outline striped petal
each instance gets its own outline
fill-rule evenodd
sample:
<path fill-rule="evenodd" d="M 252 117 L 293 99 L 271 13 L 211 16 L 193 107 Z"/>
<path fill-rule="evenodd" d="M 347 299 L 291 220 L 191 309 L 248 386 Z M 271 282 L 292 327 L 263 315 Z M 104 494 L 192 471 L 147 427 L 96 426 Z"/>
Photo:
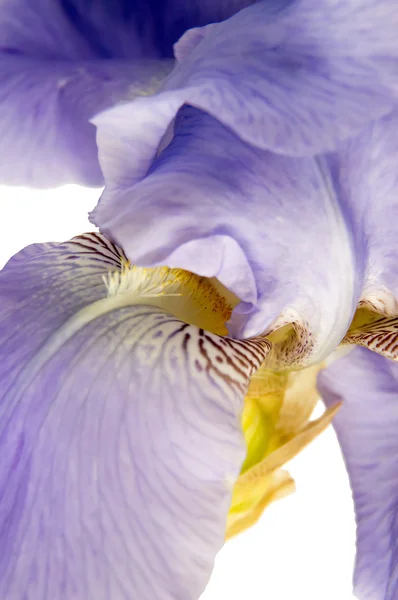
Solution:
<path fill-rule="evenodd" d="M 0 467 L 0 597 L 5 598 L 39 598 L 43 600 L 121 600 L 141 598 L 180 600 L 198 599 L 210 576 L 215 554 L 224 542 L 227 514 L 231 499 L 231 484 L 238 475 L 245 453 L 240 421 L 244 397 L 250 376 L 264 358 L 268 346 L 260 341 L 234 342 L 185 323 L 154 305 L 141 289 L 130 295 L 122 287 L 112 292 L 109 273 L 120 271 L 123 255 L 100 235 L 89 234 L 66 243 L 32 246 L 12 259 L 0 274 L 0 327 L 2 339 L 6 339 L 1 367 L 0 440 L 3 458 Z"/>
<path fill-rule="evenodd" d="M 343 400 L 342 409 L 333 421 L 347 466 L 354 498 L 357 523 L 357 554 L 354 580 L 356 597 L 360 600 L 395 600 L 398 596 L 398 545 L 397 541 L 398 521 L 397 505 L 398 497 L 398 440 L 397 436 L 398 420 L 398 367 L 394 363 L 359 347 L 335 362 L 319 375 L 319 389 L 327 406 L 338 400 Z"/>

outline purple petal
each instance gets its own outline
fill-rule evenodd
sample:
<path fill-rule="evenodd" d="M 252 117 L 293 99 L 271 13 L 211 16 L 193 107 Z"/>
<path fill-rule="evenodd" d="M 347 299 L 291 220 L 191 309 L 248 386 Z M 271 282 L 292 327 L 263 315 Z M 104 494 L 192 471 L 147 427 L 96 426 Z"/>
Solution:
<path fill-rule="evenodd" d="M 188 32 L 176 46 L 176 55 L 181 61 L 162 87 L 162 92 L 150 98 L 140 98 L 130 106 L 117 107 L 96 117 L 94 121 L 99 129 L 99 145 L 106 182 L 111 186 L 115 183 L 113 170 L 106 159 L 106 147 L 109 142 L 139 147 L 139 157 L 130 156 L 130 173 L 132 178 L 140 178 L 150 165 L 163 134 L 182 104 L 190 104 L 207 112 L 232 129 L 244 140 L 263 149 L 291 155 L 309 155 L 336 148 L 339 142 L 359 132 L 371 121 L 390 112 L 397 102 L 398 76 L 397 65 L 398 55 L 398 13 L 392 0 L 362 0 L 358 2 L 306 1 L 285 0 L 281 2 L 258 2 L 222 23 L 208 26 L 205 30 Z"/>
<path fill-rule="evenodd" d="M 124 247 L 127 255 L 133 262 L 148 266 L 163 264 L 180 267 L 208 277 L 216 277 L 244 302 L 236 311 L 247 314 L 241 317 L 239 327 L 232 330 L 234 336 L 250 336 L 267 330 L 278 317 L 285 312 L 285 322 L 296 320 L 311 331 L 312 339 L 299 350 L 304 353 L 312 346 L 313 360 L 320 360 L 338 344 L 347 330 L 357 303 L 359 291 L 354 289 L 353 259 L 348 231 L 328 176 L 327 168 L 320 159 L 282 157 L 250 146 L 213 118 L 195 109 L 187 107 L 182 109 L 176 121 L 174 139 L 154 163 L 147 177 L 134 186 L 128 176 L 119 188 L 106 189 L 99 204 L 92 214 L 92 221 Z M 128 164 L 131 154 L 111 145 L 108 150 L 115 169 Z"/>
<path fill-rule="evenodd" d="M 396 224 L 398 217 L 398 116 L 396 112 L 370 125 L 358 136 L 342 146 L 338 154 L 330 159 L 333 177 L 345 214 L 346 221 L 351 224 L 357 262 L 357 275 L 360 279 L 361 294 L 359 306 L 362 310 L 362 317 L 354 321 L 345 339 L 346 342 L 359 344 L 398 361 L 398 272 L 397 268 L 398 254 L 396 239 Z"/>
<path fill-rule="evenodd" d="M 261 348 L 218 337 L 181 322 L 163 311 L 149 306 L 125 306 L 111 311 L 102 275 L 121 267 L 117 249 L 97 234 L 87 234 L 65 244 L 33 246 L 12 259 L 0 275 L 0 328 L 6 343 L 0 369 L 1 390 L 0 433 L 2 460 L 0 464 L 0 597 L 48 600 L 125 600 L 135 598 L 196 600 L 204 589 L 212 569 L 214 556 L 223 543 L 233 481 L 238 474 L 245 450 L 240 424 L 242 404 L 250 374 L 263 358 Z"/>
<path fill-rule="evenodd" d="M 127 2 L 123 0 L 88 2 L 81 0 L 3 0 L 1 4 L 0 23 L 0 151 L 2 158 L 0 165 L 0 180 L 7 184 L 19 184 L 49 187 L 66 183 L 78 183 L 91 186 L 103 185 L 103 178 L 98 162 L 94 127 L 89 121 L 95 114 L 118 103 L 133 99 L 136 95 L 153 93 L 173 65 L 173 45 L 187 29 L 226 18 L 251 2 L 247 0 L 184 2 L 173 0 L 166 2 Z"/>
<path fill-rule="evenodd" d="M 94 126 L 88 121 L 96 112 L 135 95 L 155 85 L 169 70 L 169 63 L 150 61 L 139 63 L 120 60 L 111 61 L 51 59 L 46 61 L 21 55 L 4 55 L 0 56 L 0 110 L 0 151 L 2 158 L 0 165 L 0 180 L 7 185 L 21 184 L 42 187 L 49 187 L 73 182 L 88 186 L 103 186 L 103 178 L 98 160 Z"/>
<path fill-rule="evenodd" d="M 0 335 L 3 356 L 7 356 L 7 365 L 9 369 L 17 368 L 22 361 L 31 361 L 40 348 L 44 340 L 71 318 L 75 312 L 87 305 L 103 297 L 104 291 L 103 274 L 120 268 L 120 256 L 105 238 L 94 233 L 89 233 L 62 244 L 37 244 L 29 246 L 12 258 L 1 273 Z M 18 327 L 10 334 L 8 320 L 12 318 L 18 309 Z M 40 322 L 31 318 L 35 313 L 44 315 Z"/>
<path fill-rule="evenodd" d="M 80 0 L 2 0 L 2 9 L 0 19 L 0 47 L 5 50 L 43 58 L 66 55 L 70 58 L 104 58 L 109 59 L 147 57 L 173 58 L 173 44 L 189 29 L 224 20 L 243 8 L 253 3 L 253 0 L 189 0 L 183 3 L 179 0 L 156 0 L 152 2 L 142 2 L 135 0 L 99 0 L 94 3 Z"/>
<path fill-rule="evenodd" d="M 333 422 L 342 448 L 350 478 L 355 504 L 357 523 L 357 557 L 354 581 L 356 594 L 359 600 L 395 600 L 398 595 L 398 547 L 397 543 L 398 525 L 397 501 L 398 497 L 398 436 L 398 366 L 384 358 L 373 354 L 367 350 L 358 348 L 323 371 L 319 377 L 319 390 L 328 406 L 341 399 L 344 405 Z"/>
<path fill-rule="evenodd" d="M 357 255 L 361 255 L 364 265 L 363 298 L 371 300 L 377 305 L 378 300 L 377 295 L 388 289 L 398 299 L 398 247 L 396 241 L 396 224 L 398 217 L 398 113 L 394 113 L 370 125 L 362 134 L 346 144 L 340 152 L 334 165 L 336 172 L 335 180 L 340 186 L 339 192 L 343 199 L 344 205 L 353 224 L 352 228 L 356 235 Z"/>

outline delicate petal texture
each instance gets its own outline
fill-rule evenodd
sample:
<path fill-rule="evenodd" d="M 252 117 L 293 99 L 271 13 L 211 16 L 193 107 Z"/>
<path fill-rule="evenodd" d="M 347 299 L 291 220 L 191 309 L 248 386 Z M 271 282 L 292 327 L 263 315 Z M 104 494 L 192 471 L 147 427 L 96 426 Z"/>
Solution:
<path fill-rule="evenodd" d="M 120 60 L 69 60 L 61 58 L 52 58 L 45 61 L 17 54 L 5 55 L 0 53 L 0 151 L 2 158 L 0 165 L 0 180 L 7 185 L 20 184 L 48 187 L 72 182 L 89 186 L 103 185 L 103 177 L 98 162 L 94 126 L 88 121 L 96 112 L 148 90 L 152 92 L 170 69 L 169 63 L 146 61 L 139 63 Z"/>
<path fill-rule="evenodd" d="M 187 106 L 180 112 L 176 122 L 174 139 L 154 163 L 147 177 L 136 185 L 132 185 L 126 174 L 124 185 L 114 190 L 106 190 L 92 217 L 93 222 L 122 244 L 131 261 L 145 265 L 165 264 L 186 269 L 210 277 L 215 276 L 244 302 L 237 310 L 248 313 L 232 331 L 234 336 L 250 336 L 267 330 L 281 313 L 285 313 L 283 324 L 296 320 L 312 332 L 314 339 L 305 339 L 303 352 L 313 348 L 313 360 L 318 360 L 335 348 L 346 332 L 356 305 L 353 287 L 353 263 L 348 232 L 322 162 L 307 158 L 282 157 L 250 146 L 213 118 Z M 128 155 L 120 148 L 109 148 L 116 169 L 124 161 L 127 170 Z"/>
<path fill-rule="evenodd" d="M 162 87 L 162 92 L 150 98 L 140 98 L 130 107 L 118 107 L 96 117 L 94 122 L 98 126 L 100 153 L 110 140 L 123 139 L 126 146 L 136 144 L 140 151 L 138 157 L 130 155 L 130 173 L 133 178 L 142 176 L 150 164 L 165 130 L 183 104 L 189 104 L 206 111 L 231 128 L 243 139 L 261 148 L 291 155 L 308 155 L 335 148 L 337 143 L 357 133 L 372 120 L 390 112 L 397 101 L 398 85 L 398 11 L 391 0 L 361 0 L 354 2 L 339 0 L 280 0 L 258 2 L 222 23 L 188 32 L 175 47 L 179 63 Z M 106 183 L 114 184 L 114 174 L 107 160 L 102 160 Z"/>
<path fill-rule="evenodd" d="M 355 592 L 359 600 L 395 600 L 398 596 L 398 515 L 397 510 L 398 488 L 398 367 L 393 363 L 364 349 L 357 348 L 343 358 L 338 360 L 319 375 L 319 389 L 327 406 L 339 399 L 343 400 L 343 407 L 334 420 L 334 424 L 345 458 L 353 491 L 357 520 L 357 559 L 355 573 Z"/>
<path fill-rule="evenodd" d="M 345 144 L 333 162 L 335 173 L 335 181 L 340 183 L 340 192 L 349 217 L 353 222 L 353 230 L 356 234 L 357 255 L 362 257 L 365 268 L 362 272 L 363 276 L 363 299 L 371 300 L 377 304 L 377 296 L 387 289 L 398 299 L 398 249 L 396 231 L 396 225 L 398 218 L 398 113 L 395 112 L 365 129 L 362 134 Z"/>
<path fill-rule="evenodd" d="M 7 184 L 21 184 L 45 187 L 72 182 L 88 185 L 103 185 L 103 179 L 98 163 L 94 127 L 89 121 L 96 113 L 120 102 L 130 100 L 138 94 L 152 94 L 172 67 L 173 45 L 188 28 L 223 19 L 250 3 L 248 0 L 211 1 L 207 0 L 182 2 L 175 0 L 146 2 L 123 0 L 98 0 L 92 3 L 81 0 L 2 0 L 0 14 L 0 150 L 2 157 L 0 165 L 0 180 Z"/>
<path fill-rule="evenodd" d="M 21 363 L 31 360 L 40 348 L 44 340 L 71 318 L 81 308 L 104 297 L 104 285 L 102 274 L 120 269 L 120 253 L 104 237 L 91 233 L 64 244 L 38 244 L 27 247 L 11 259 L 1 274 L 0 334 L 2 355 L 7 357 L 7 369 L 18 369 Z M 11 331 L 9 321 L 14 316 L 18 306 L 18 326 Z M 8 373 L 4 371 L 0 378 L 0 388 L 4 388 L 5 383 L 3 379 L 8 377 Z M 32 314 L 42 315 L 41 319 L 32 318 Z"/>
<path fill-rule="evenodd" d="M 240 422 L 243 399 L 250 374 L 265 356 L 261 342 L 236 342 L 203 332 L 151 306 L 132 306 L 111 310 L 103 282 L 103 298 L 90 305 L 100 294 L 98 271 L 107 272 L 109 247 L 100 236 L 91 235 L 66 244 L 34 248 L 13 259 L 0 275 L 0 327 L 9 347 L 19 346 L 19 362 L 5 351 L 1 363 L 0 431 L 2 454 L 0 469 L 0 598 L 52 600 L 191 600 L 197 600 L 211 573 L 214 557 L 224 540 L 227 514 L 231 498 L 231 482 L 237 477 L 245 452 Z M 83 292 L 83 284 L 94 284 L 94 292 Z M 86 247 L 95 244 L 94 253 Z"/>
<path fill-rule="evenodd" d="M 98 162 L 94 127 L 89 121 L 96 113 L 124 99 L 133 98 L 138 91 L 155 85 L 171 68 L 156 60 L 156 53 L 148 52 L 148 59 L 141 64 L 136 60 L 141 58 L 141 42 L 132 24 L 107 18 L 105 3 L 97 3 L 97 10 L 87 10 L 87 14 L 72 13 L 73 2 L 48 0 L 2 0 L 0 18 L 0 152 L 2 156 L 0 167 L 0 180 L 6 184 L 24 184 L 46 187 L 73 182 L 85 185 L 103 185 L 103 178 Z"/>
<path fill-rule="evenodd" d="M 359 304 L 360 308 L 345 338 L 345 342 L 360 344 L 393 359 L 398 361 L 398 247 L 396 237 L 396 225 L 398 218 L 398 114 L 395 112 L 366 128 L 362 134 L 344 145 L 337 154 L 329 159 L 336 188 L 345 212 L 345 220 L 351 224 L 356 253 L 357 266 L 356 273 L 361 292 Z"/>

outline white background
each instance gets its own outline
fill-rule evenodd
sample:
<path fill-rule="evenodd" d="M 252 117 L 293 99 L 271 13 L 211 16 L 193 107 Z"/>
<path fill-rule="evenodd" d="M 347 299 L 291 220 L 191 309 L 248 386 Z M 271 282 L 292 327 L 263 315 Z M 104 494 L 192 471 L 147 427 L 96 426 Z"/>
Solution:
<path fill-rule="evenodd" d="M 334 432 L 330 429 L 287 466 L 296 481 L 297 493 L 270 506 L 258 524 L 248 531 L 227 543 L 216 559 L 216 564 L 210 583 L 200 600 L 352 600 L 351 584 L 355 547 L 355 529 L 352 501 L 346 473 Z M 94 229 L 87 219 L 87 212 L 94 207 L 100 192 L 72 186 L 66 186 L 57 190 L 35 191 L 18 188 L 0 188 L 0 268 L 11 255 L 30 243 L 48 241 L 63 241 L 77 234 Z"/>

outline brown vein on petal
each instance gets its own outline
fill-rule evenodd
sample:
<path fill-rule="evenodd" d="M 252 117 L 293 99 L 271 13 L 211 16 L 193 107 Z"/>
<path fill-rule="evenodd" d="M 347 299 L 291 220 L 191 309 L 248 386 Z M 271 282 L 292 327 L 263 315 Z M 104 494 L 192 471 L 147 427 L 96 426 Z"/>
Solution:
<path fill-rule="evenodd" d="M 240 392 L 245 392 L 248 384 L 247 375 L 253 373 L 261 364 L 265 358 L 269 350 L 270 346 L 266 339 L 238 341 L 233 340 L 233 339 L 207 335 L 203 330 L 199 330 L 198 343 L 198 349 L 205 362 L 205 371 L 209 376 L 212 372 L 217 379 L 222 379 L 228 387 L 232 388 L 236 387 Z M 232 351 L 227 355 L 223 347 L 226 340 Z M 243 353 L 241 349 L 250 350 L 250 358 Z M 215 356 L 211 356 L 209 352 L 210 348 L 215 352 Z M 255 349 L 255 356 L 256 360 L 253 362 L 253 349 Z M 222 358 L 221 362 L 215 363 L 218 357 Z"/>
<path fill-rule="evenodd" d="M 394 361 L 398 361 L 398 303 L 394 295 L 387 290 L 380 290 L 377 292 L 369 292 L 366 297 L 363 297 L 360 301 L 352 322 L 342 342 L 342 345 L 354 344 L 359 345 L 384 356 Z"/>
<path fill-rule="evenodd" d="M 377 320 L 364 325 L 357 329 L 353 329 L 349 330 L 343 341 L 343 344 L 356 344 L 365 347 L 394 361 L 398 361 L 398 317 L 387 318 L 382 317 Z"/>
<path fill-rule="evenodd" d="M 83 254 L 88 255 L 98 256 L 107 261 L 111 260 L 111 263 L 118 268 L 122 267 L 123 262 L 127 262 L 127 258 L 123 250 L 111 242 L 101 234 L 96 232 L 89 232 L 74 237 L 69 243 L 74 246 L 84 251 Z"/>
<path fill-rule="evenodd" d="M 272 327 L 267 333 L 267 338 L 271 340 L 272 348 L 269 356 L 267 359 L 267 368 L 275 370 L 281 370 L 299 367 L 307 363 L 314 349 L 314 337 L 307 323 L 301 322 L 297 319 L 289 321 L 288 316 L 284 313 L 275 321 Z"/>

